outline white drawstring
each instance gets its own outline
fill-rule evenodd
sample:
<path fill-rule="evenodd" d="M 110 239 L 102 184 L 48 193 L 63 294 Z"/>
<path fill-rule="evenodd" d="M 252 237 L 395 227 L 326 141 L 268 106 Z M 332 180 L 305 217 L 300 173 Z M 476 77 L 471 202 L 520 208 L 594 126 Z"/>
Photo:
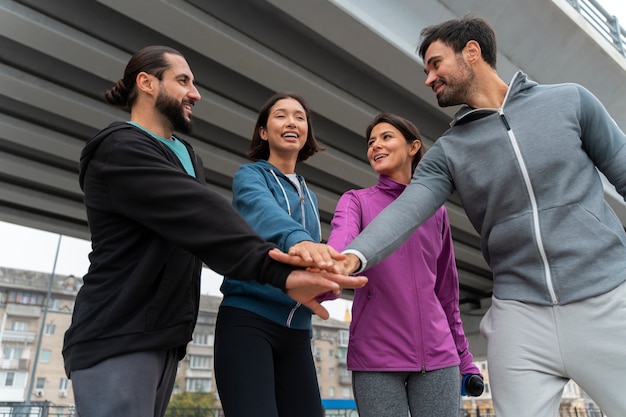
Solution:
<path fill-rule="evenodd" d="M 302 179 L 301 184 L 306 192 L 306 194 L 311 204 L 315 216 L 318 224 L 319 235 L 320 243 L 322 240 L 322 231 L 320 218 L 311 195 L 307 185 L 304 179 Z M 291 214 L 291 210 L 289 201 L 285 190 L 282 184 L 273 169 L 269 169 L 271 173 L 280 187 L 287 205 L 287 211 L 290 216 Z M 303 214 L 303 227 L 305 227 L 305 219 Z"/>
<path fill-rule="evenodd" d="M 276 181 L 280 187 L 282 191 L 283 195 L 287 205 L 287 211 L 290 216 L 291 214 L 290 204 L 285 190 L 274 171 L 272 170 L 274 169 L 270 169 L 271 174 L 273 175 Z"/>
<path fill-rule="evenodd" d="M 317 210 L 311 196 L 307 185 L 304 179 L 302 179 L 302 184 L 303 184 L 310 202 L 314 210 L 313 209 L 318 224 L 319 234 L 319 239 L 321 243 L 322 241 L 322 231 L 320 218 Z"/>

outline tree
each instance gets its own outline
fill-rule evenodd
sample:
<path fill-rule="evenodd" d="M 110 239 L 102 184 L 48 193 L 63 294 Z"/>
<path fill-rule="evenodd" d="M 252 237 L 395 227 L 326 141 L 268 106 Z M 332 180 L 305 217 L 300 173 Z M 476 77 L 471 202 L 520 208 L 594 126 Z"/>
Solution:
<path fill-rule="evenodd" d="M 213 415 L 212 410 L 216 408 L 214 402 L 213 394 L 204 392 L 183 392 L 178 394 L 173 395 L 166 412 L 165 417 L 207 417 Z"/>

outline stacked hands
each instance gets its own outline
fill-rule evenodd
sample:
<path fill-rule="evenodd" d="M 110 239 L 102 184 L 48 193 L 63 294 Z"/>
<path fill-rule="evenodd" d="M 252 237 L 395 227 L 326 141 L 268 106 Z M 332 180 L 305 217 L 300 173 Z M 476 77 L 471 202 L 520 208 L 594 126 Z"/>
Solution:
<path fill-rule="evenodd" d="M 320 244 L 309 241 L 302 241 L 291 247 L 287 254 L 276 248 L 269 251 L 269 256 L 277 261 L 306 269 L 293 271 L 288 277 L 286 283 L 286 292 L 290 297 L 308 307 L 317 315 L 323 319 L 327 319 L 329 315 L 328 311 L 319 303 L 319 295 L 331 292 L 336 296 L 340 294 L 342 288 L 361 288 L 367 283 L 367 278 L 363 276 L 348 276 L 359 267 L 360 262 L 356 256 L 349 254 L 342 254 L 326 244 Z"/>

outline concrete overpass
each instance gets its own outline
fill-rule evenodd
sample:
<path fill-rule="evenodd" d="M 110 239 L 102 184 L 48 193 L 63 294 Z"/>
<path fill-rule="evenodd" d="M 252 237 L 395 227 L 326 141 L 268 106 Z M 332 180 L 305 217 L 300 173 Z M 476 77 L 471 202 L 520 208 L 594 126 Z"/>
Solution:
<path fill-rule="evenodd" d="M 498 36 L 500 74 L 507 81 L 519 67 L 540 83 L 572 81 L 585 85 L 600 98 L 622 129 L 626 130 L 626 59 L 565 0 L 385 0 L 241 0 L 235 1 L 213 0 L 0 0 L 0 220 L 89 240 L 77 175 L 77 163 L 84 141 L 111 121 L 127 119 L 127 115 L 105 104 L 101 94 L 119 79 L 132 52 L 148 44 L 167 44 L 181 50 L 189 60 L 204 100 L 195 106 L 195 134 L 185 137 L 204 159 L 208 185 L 230 199 L 230 180 L 240 164 L 247 162 L 245 155 L 259 106 L 275 91 L 286 90 L 300 92 L 313 108 L 316 133 L 327 149 L 299 168 L 319 198 L 325 238 L 337 199 L 346 189 L 371 185 L 377 181 L 365 158 L 364 127 L 378 111 L 392 111 L 410 118 L 425 135 L 427 147 L 445 130 L 455 109 L 439 109 L 430 90 L 424 86 L 423 64 L 415 52 L 421 28 L 473 11 L 491 21 Z M 478 322 L 490 300 L 492 275 L 479 250 L 479 240 L 454 196 L 447 203 L 452 225 L 460 276 L 465 324 L 476 356 L 484 355 L 484 345 L 477 331 Z M 626 204 L 607 186 L 607 197 L 626 225 Z"/>

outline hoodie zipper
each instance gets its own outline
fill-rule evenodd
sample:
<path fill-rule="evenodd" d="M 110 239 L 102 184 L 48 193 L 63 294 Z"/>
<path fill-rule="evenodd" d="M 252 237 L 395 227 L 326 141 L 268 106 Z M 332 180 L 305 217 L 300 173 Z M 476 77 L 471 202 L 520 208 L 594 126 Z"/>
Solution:
<path fill-rule="evenodd" d="M 522 173 L 524 183 L 530 200 L 535 238 L 539 251 L 543 265 L 546 283 L 550 296 L 552 304 L 555 305 L 559 304 L 554 288 L 549 264 L 543 242 L 539 221 L 539 216 L 536 198 L 525 163 L 522 156 L 517 140 L 508 122 L 503 110 L 504 102 L 498 112 L 506 129 L 509 140 L 513 148 L 516 159 Z"/>
<path fill-rule="evenodd" d="M 313 208 L 314 208 L 313 201 L 307 186 L 304 180 L 297 179 L 300 183 L 300 189 L 299 194 L 301 206 L 302 218 L 302 225 L 306 230 L 305 203 L 305 198 L 304 194 L 306 193 Z M 290 216 L 291 214 L 291 208 L 286 191 L 274 170 L 270 168 L 270 172 L 281 189 L 284 198 L 287 206 L 287 211 Z M 291 310 L 289 314 L 286 322 L 286 326 L 290 328 L 294 316 L 297 310 L 302 304 L 298 301 L 295 306 Z M 320 242 L 322 237 L 321 232 L 321 225 L 319 217 L 316 212 L 316 210 L 314 210 L 317 219 L 320 236 Z M 295 188 L 295 185 L 291 185 Z"/>
<path fill-rule="evenodd" d="M 523 180 L 527 190 L 531 204 L 533 220 L 533 228 L 536 236 L 535 240 L 538 247 L 543 265 L 547 288 L 553 305 L 560 304 L 553 286 L 552 277 L 549 264 L 543 243 L 539 222 L 539 216 L 537 202 L 527 169 L 525 164 L 515 136 L 505 115 L 503 109 L 509 97 L 513 85 L 519 74 L 519 72 L 514 75 L 512 80 L 509 84 L 505 97 L 500 108 L 492 110 L 497 111 L 506 129 L 508 138 L 513 148 L 515 156 L 523 176 Z M 460 120 L 469 115 L 481 109 L 475 109 L 466 113 L 458 119 L 453 119 L 450 125 L 453 126 Z"/>

